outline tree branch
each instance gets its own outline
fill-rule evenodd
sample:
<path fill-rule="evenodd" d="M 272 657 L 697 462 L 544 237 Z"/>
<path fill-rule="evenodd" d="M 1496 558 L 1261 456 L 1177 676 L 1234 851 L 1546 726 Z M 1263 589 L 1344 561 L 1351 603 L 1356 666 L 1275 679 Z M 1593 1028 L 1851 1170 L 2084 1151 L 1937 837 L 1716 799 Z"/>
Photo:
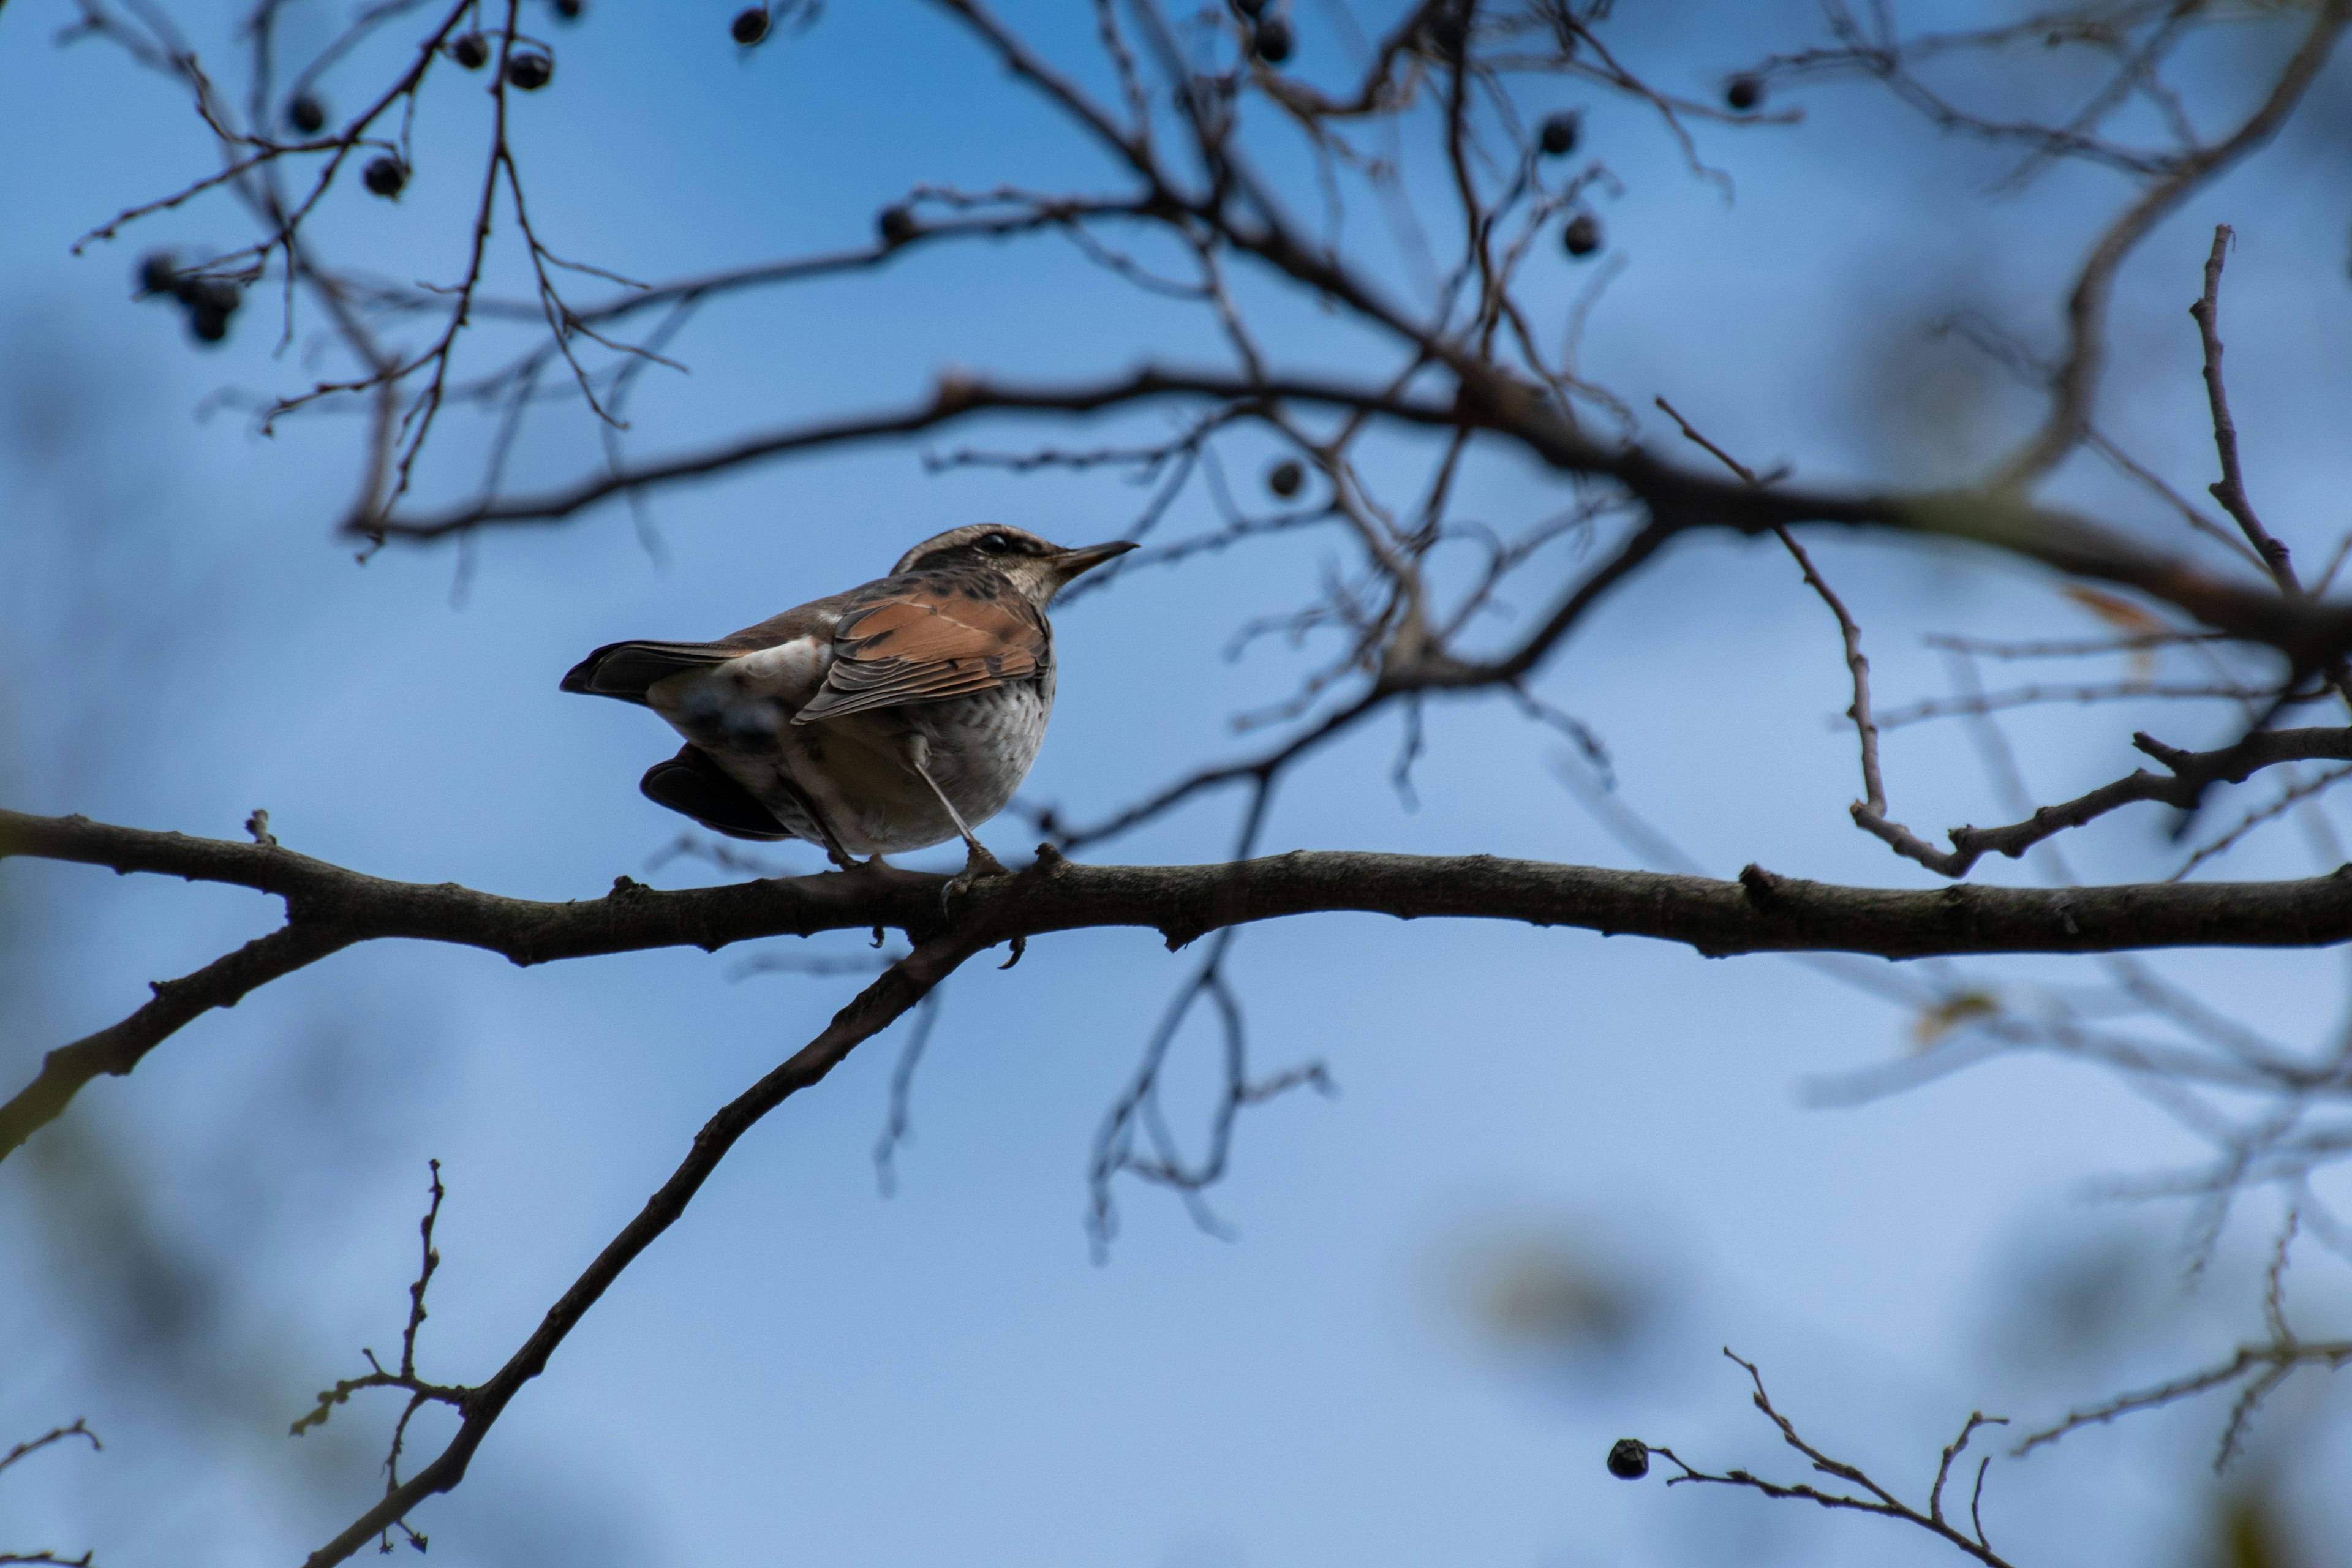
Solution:
<path fill-rule="evenodd" d="M 2237 428 L 2228 403 L 2221 370 L 2223 349 L 2218 328 L 2219 288 L 2228 248 L 2235 235 L 2228 225 L 2217 225 L 2204 269 L 2202 295 L 2189 310 L 2200 331 L 2205 382 L 2222 478 L 2208 489 L 2238 525 L 2284 593 L 2299 594 L 2302 590 L 2286 546 L 2269 532 L 2252 509 L 2245 489 L 2240 458 Z"/>
<path fill-rule="evenodd" d="M 100 1075 L 127 1076 L 152 1048 L 206 1011 L 232 1006 L 255 989 L 330 954 L 355 939 L 322 922 L 288 925 L 179 979 L 152 984 L 152 1000 L 119 1023 L 48 1052 L 36 1079 L 0 1107 L 0 1158 L 19 1146 L 33 1131 L 56 1118 L 81 1086 Z"/>
<path fill-rule="evenodd" d="M 974 883 L 954 915 L 976 948 L 1059 931 L 1114 927 L 1158 930 L 1173 949 L 1225 926 L 1321 912 L 1507 920 L 1680 942 L 1711 956 L 1769 952 L 1849 952 L 1897 959 L 1968 953 L 2106 952 L 2171 946 L 2301 947 L 2352 941 L 2352 873 L 2280 882 L 2136 884 L 2051 890 L 1965 885 L 1922 890 L 1845 887 L 1786 878 L 1750 866 L 1738 881 L 1501 858 L 1302 850 L 1222 865 L 1130 867 L 1077 865 L 1047 847 L 1028 873 Z M 52 1053 L 37 1079 L 0 1109 L 0 1158 L 58 1113 L 79 1088 L 100 1072 L 123 1071 L 181 1024 L 275 977 L 354 942 L 398 937 L 478 947 L 522 964 L 663 947 L 717 948 L 751 939 L 892 926 L 921 942 L 939 939 L 944 877 L 885 867 L 681 890 L 656 890 L 622 877 L 604 898 L 551 903 L 374 878 L 282 848 L 0 811 L 0 856 L 21 855 L 247 887 L 286 899 L 289 925 L 170 988 L 115 1028 Z"/>
<path fill-rule="evenodd" d="M 1933 1534 L 1990 1568 L 2011 1568 L 1990 1546 L 1979 1515 L 1986 1459 L 1979 1464 L 1970 1507 L 1970 1530 L 1961 1529 L 1946 1515 L 1942 1497 L 1953 1465 L 1975 1432 L 1987 1425 L 2006 1425 L 2006 1419 L 1972 1413 L 1953 1442 L 1943 1448 L 1925 1513 L 1910 1506 L 1856 1465 L 1832 1458 L 1801 1435 L 1794 1423 L 1772 1405 L 1757 1367 L 1726 1348 L 1722 1353 L 1748 1373 L 1753 1390 L 1750 1402 L 1778 1428 L 1785 1444 L 1807 1459 L 1815 1472 L 1833 1478 L 1862 1492 L 1826 1490 L 1807 1483 L 1774 1483 L 1739 1468 L 1718 1474 L 1699 1469 L 1665 1447 L 1622 1439 L 1609 1458 L 1612 1472 L 1631 1480 L 1647 1473 L 1649 1455 L 1663 1457 L 1680 1471 L 1667 1479 L 1668 1486 L 1695 1483 L 1749 1489 L 1770 1500 L 1810 1501 L 1826 1510 L 1852 1511 L 1900 1521 Z"/>
<path fill-rule="evenodd" d="M 1024 386 L 950 375 L 921 403 L 893 411 L 826 419 L 782 428 L 641 466 L 598 473 L 563 489 L 422 516 L 389 517 L 370 524 L 367 535 L 429 542 L 484 526 L 555 521 L 611 496 L 726 471 L 763 458 L 915 434 L 988 411 L 1092 415 L 1171 397 L 1202 397 L 1245 405 L 1293 402 L 1360 411 L 1434 429 L 1482 428 L 1518 442 L 1557 470 L 1617 479 L 1647 508 L 1651 520 L 1625 558 L 1574 592 L 1517 652 L 1490 665 L 1454 660 L 1423 670 L 1414 685 L 1455 687 L 1490 683 L 1527 672 L 1593 598 L 1681 531 L 1715 525 L 1750 534 L 1804 521 L 1877 526 L 1980 544 L 2032 560 L 2067 574 L 2118 584 L 2175 605 L 2208 626 L 2277 648 L 2300 667 L 2315 667 L 2352 645 L 2352 606 L 2293 599 L 2216 575 L 2192 562 L 2155 552 L 2126 535 L 2087 519 L 2001 492 L 1854 492 L 1757 487 L 1713 479 L 1661 460 L 1639 447 L 1602 447 L 1567 425 L 1536 389 L 1494 377 L 1446 402 L 1309 376 L 1261 378 L 1147 366 L 1108 381 Z"/>
<path fill-rule="evenodd" d="M 2206 182 L 2267 142 L 2280 129 L 2326 63 L 2352 12 L 2352 0 L 2323 0 L 2310 29 L 2260 106 L 2231 135 L 2185 157 L 2109 227 L 2084 264 L 2067 306 L 2069 348 L 2053 383 L 2053 405 L 2044 426 L 2003 468 L 2002 484 L 2022 486 L 2048 473 L 2084 437 L 2106 356 L 2106 314 L 2116 273 L 2142 238 Z"/>
<path fill-rule="evenodd" d="M 852 1049 L 897 1020 L 985 942 L 966 924 L 916 949 L 854 998 L 814 1039 L 719 1111 L 698 1133 L 683 1163 L 557 1301 L 525 1342 L 490 1380 L 464 1392 L 460 1429 L 441 1454 L 306 1560 L 306 1568 L 322 1568 L 345 1560 L 395 1525 L 426 1498 L 450 1490 L 462 1481 L 474 1452 L 522 1386 L 541 1373 L 556 1349 L 623 1271 L 684 1213 L 699 1188 L 743 1135 L 790 1096 L 822 1080 Z"/>
<path fill-rule="evenodd" d="M 2135 733 L 2134 744 L 2169 770 L 2162 774 L 2141 769 L 2067 802 L 2040 807 L 2018 822 L 1994 828 L 1960 827 L 1950 830 L 1951 852 L 1941 851 L 1858 803 L 1853 809 L 1856 821 L 1905 856 L 1942 875 L 1960 878 L 1989 852 L 2017 859 L 2033 845 L 2130 804 L 2157 801 L 2184 811 L 2193 810 L 2215 784 L 2241 783 L 2263 768 L 2295 760 L 2352 760 L 2352 729 L 2320 728 L 2288 731 L 2257 730 L 2231 746 L 2200 753 L 2173 748 L 2143 732 Z"/>

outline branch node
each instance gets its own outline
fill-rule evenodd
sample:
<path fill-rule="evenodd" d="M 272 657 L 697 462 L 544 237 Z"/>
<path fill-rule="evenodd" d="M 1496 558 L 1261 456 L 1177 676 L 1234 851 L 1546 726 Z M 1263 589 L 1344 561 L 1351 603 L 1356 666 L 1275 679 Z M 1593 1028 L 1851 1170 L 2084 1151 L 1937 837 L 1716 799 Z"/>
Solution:
<path fill-rule="evenodd" d="M 1751 862 L 1741 869 L 1738 879 L 1749 901 L 1762 908 L 1770 908 L 1781 900 L 1785 889 L 1785 879 Z"/>

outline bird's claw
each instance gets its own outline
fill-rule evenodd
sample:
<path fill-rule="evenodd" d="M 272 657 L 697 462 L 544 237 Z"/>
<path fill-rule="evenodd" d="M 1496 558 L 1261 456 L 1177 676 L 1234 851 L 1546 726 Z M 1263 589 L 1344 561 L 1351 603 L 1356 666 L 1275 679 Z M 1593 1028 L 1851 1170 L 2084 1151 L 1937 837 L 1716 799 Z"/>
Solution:
<path fill-rule="evenodd" d="M 967 862 L 963 869 L 942 886 L 940 897 L 941 916 L 948 919 L 950 902 L 970 890 L 976 881 L 984 877 L 1005 877 L 1013 874 L 993 855 L 976 840 L 970 842 Z"/>

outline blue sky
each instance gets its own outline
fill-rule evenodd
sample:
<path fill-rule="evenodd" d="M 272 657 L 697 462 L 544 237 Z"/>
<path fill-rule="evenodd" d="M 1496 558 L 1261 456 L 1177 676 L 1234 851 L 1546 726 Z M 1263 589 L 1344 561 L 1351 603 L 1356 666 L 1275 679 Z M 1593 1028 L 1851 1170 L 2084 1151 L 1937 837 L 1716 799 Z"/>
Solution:
<path fill-rule="evenodd" d="M 1790 1472 L 1718 1346 L 1760 1362 L 1778 1398 L 1833 1449 L 1920 1486 L 1972 1407 L 2021 1419 L 2196 1363 L 2252 1321 L 2260 1222 L 2184 1298 L 2175 1213 L 2084 1201 L 2085 1183 L 2192 1156 L 2196 1146 L 2144 1100 L 2066 1063 L 2018 1058 L 1859 1110 L 1809 1103 L 1805 1085 L 1904 1051 L 1901 1011 L 1785 959 L 1714 962 L 1658 943 L 1352 916 L 1247 931 L 1235 949 L 1261 1068 L 1326 1060 L 1336 1100 L 1297 1095 L 1244 1118 L 1233 1178 L 1213 1195 L 1232 1239 L 1202 1235 L 1164 1194 L 1123 1189 L 1123 1226 L 1107 1266 L 1091 1261 L 1080 1221 L 1092 1132 L 1187 963 L 1144 932 L 1077 933 L 958 977 L 916 1087 L 897 1194 L 873 1175 L 895 1034 L 795 1100 L 739 1151 L 501 1422 L 455 1497 L 415 1519 L 455 1563 L 969 1563 L 1181 1567 L 1932 1562 L 1938 1551 L 1876 1522 L 1610 1479 L 1601 1457 L 1633 1431 L 1716 1465 Z M 588 647 L 623 637 L 713 635 L 879 572 L 908 542 L 961 521 L 1003 518 L 1075 542 L 1116 536 L 1140 503 L 1114 479 L 931 474 L 903 447 L 751 469 L 655 499 L 665 564 L 614 509 L 483 542 L 460 595 L 452 551 L 386 551 L 362 569 L 326 530 L 349 491 L 350 421 L 292 422 L 263 440 L 232 412 L 191 416 L 223 386 L 283 388 L 259 310 L 223 351 L 126 298 L 147 245 L 240 244 L 226 205 L 193 205 L 76 260 L 71 237 L 204 165 L 178 93 L 89 43 L 60 51 L 65 6 L 19 0 L 0 16 L 0 773 L 12 805 L 232 837 L 265 805 L 293 847 L 385 876 L 587 898 L 626 873 L 675 886 L 712 875 L 689 860 L 646 869 L 674 821 L 633 782 L 669 744 L 647 714 L 555 691 Z M 0 1170 L 0 1433 L 15 1437 L 84 1413 L 110 1441 L 0 1484 L 0 1530 L 113 1566 L 283 1559 L 317 1544 L 372 1495 L 383 1402 L 338 1410 L 328 1429 L 284 1439 L 310 1392 L 397 1336 L 427 1159 L 450 1184 L 424 1344 L 429 1374 L 483 1376 L 667 1171 L 701 1119 L 822 1025 L 855 982 L 739 973 L 744 953 L 646 954 L 520 972 L 481 953 L 385 947 L 346 954 L 206 1018 Z M 2052 301 L 2122 188 L 2063 169 L 2021 198 L 1986 200 L 1996 167 L 1860 89 L 1811 90 L 1791 129 L 1703 130 L 1700 144 L 1738 183 L 1728 204 L 1643 112 L 1577 93 L 1622 183 L 1603 205 L 1628 266 L 1592 321 L 1586 365 L 1637 405 L 1663 392 L 1732 450 L 1821 478 L 1948 478 L 2031 407 L 1957 350 L 1919 348 L 1918 325 L 1964 303 L 2048 343 Z M 805 35 L 739 58 L 724 7 L 607 5 L 556 39 L 560 73 L 517 137 L 543 233 L 565 253 L 640 277 L 670 275 L 861 240 L 877 209 L 918 182 L 1081 185 L 1108 177 L 936 16 L 910 4 L 838 5 Z M 1545 670 L 1541 689 L 1610 742 L 1625 797 L 1711 871 L 1778 870 L 1886 886 L 1928 879 L 1856 832 L 1834 626 L 1769 547 L 1692 539 L 1612 600 Z M 2126 271 L 2106 411 L 2182 489 L 2209 478 L 2185 310 L 2216 221 L 2237 223 L 2224 324 L 2257 500 L 2306 560 L 2339 531 L 2352 405 L 2342 61 L 2313 121 L 2163 228 Z M 1207 356 L 1202 326 L 1045 241 L 911 256 L 878 276 L 715 308 L 677 351 L 693 368 L 648 379 L 627 441 L 649 454 L 834 407 L 898 403 L 944 364 L 1041 375 Z M 1337 544 L 1302 537 L 1139 577 L 1057 617 L 1064 673 L 1054 729 L 1026 795 L 1092 817 L 1203 759 L 1254 745 L 1227 717 L 1282 696 L 1313 651 L 1222 647 L 1237 625 L 1302 603 Z M 1346 741 L 1287 784 L 1263 837 L 1269 848 L 1347 846 L 1632 864 L 1555 775 L 1562 748 L 1491 703 L 1436 706 L 1409 812 L 1386 784 L 1395 727 Z M 5 1066 L 20 1079 L 46 1049 L 269 925 L 277 912 L 237 892 L 10 862 Z M 1998 1464 L 1986 1510 L 1999 1542 L 2034 1561 L 2192 1561 L 2219 1418 L 2209 1406 L 2093 1433 L 2023 1465 Z M 1944 689 L 1921 633 L 2095 630 L 2030 571 L 1954 553 L 1829 536 L 1818 556 L 1870 634 L 1889 700 Z M 418 177 L 396 207 L 352 194 L 321 235 L 388 275 L 447 278 L 472 174 L 471 102 L 453 85 L 419 129 Z M 1538 1256 L 1647 1303 L 1622 1342 L 1532 1344 L 1496 1333 L 1478 1308 L 1502 1258 Z M 2164 971 L 2289 1039 L 2321 1037 L 2340 1016 L 2341 965 L 2330 955 L 2165 955 Z M 1811 11 L 1659 6 L 1623 20 L 1628 54 L 1688 91 L 1800 31 Z M 2087 1258 L 2144 1258 L 2147 1324 L 2113 1351 L 2039 1363 L 2015 1348 Z M 2113 776 L 2138 722 L 2186 743 L 2222 719 L 2062 710 L 2011 730 L 2044 797 Z M 1889 752 L 1896 814 L 1924 829 L 1998 814 L 1958 731 L 1903 731 Z M 2308 1493 L 2346 1454 L 2323 1406 L 2284 1404 L 2255 1471 Z M 1175 861 L 1215 855 L 1236 803 L 1214 799 L 1096 854 Z M 1465 509 L 1517 522 L 1559 503 L 1544 477 L 1506 457 L 1473 469 Z M 2171 855 L 2150 821 L 2122 819 L 2074 853 L 2084 875 L 2162 874 Z M 1281 354 L 1367 363 L 1360 342 L 1254 283 Z M 514 468 L 549 483 L 593 462 L 593 431 L 559 408 L 531 426 Z M 2162 514 L 2096 473 L 2069 471 L 2060 493 L 2151 531 Z M 1206 1035 L 1189 1036 L 1171 1088 L 1196 1125 L 1211 1084 Z M 480 429 L 453 422 L 430 485 L 461 486 Z M 1014 13 L 1075 62 L 1086 33 L 1055 6 Z M 2341 1272 L 2304 1275 L 2315 1328 L 2344 1307 Z M 1582 280 L 1564 261 L 1530 287 L 1556 321 Z M 2240 863 L 2242 875 L 2300 874 L 2294 840 Z M 1035 426 L 976 426 L 939 446 L 1039 438 Z M 333 26 L 320 0 L 289 8 L 294 40 Z M 1196 490 L 1170 527 L 1213 526 Z M 1272 448 L 1237 439 L 1237 484 Z M 1423 454 L 1400 443 L 1381 471 L 1407 475 Z"/>

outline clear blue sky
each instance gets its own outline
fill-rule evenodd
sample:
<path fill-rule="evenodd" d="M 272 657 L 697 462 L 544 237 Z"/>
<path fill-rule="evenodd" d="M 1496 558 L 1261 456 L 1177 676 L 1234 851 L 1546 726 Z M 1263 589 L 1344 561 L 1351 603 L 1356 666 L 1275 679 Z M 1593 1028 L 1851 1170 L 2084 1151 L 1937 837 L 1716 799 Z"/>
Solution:
<path fill-rule="evenodd" d="M 2079 1067 L 2010 1058 L 1861 1109 L 1809 1105 L 1805 1086 L 1908 1048 L 1901 1010 L 1789 960 L 1706 961 L 1675 947 L 1484 925 L 1338 918 L 1247 932 L 1236 949 L 1259 1067 L 1328 1063 L 1343 1093 L 1252 1110 L 1202 1236 L 1165 1194 L 1122 1189 L 1123 1230 L 1103 1267 L 1080 1226 L 1089 1143 L 1186 963 L 1146 932 L 1042 939 L 1009 973 L 975 968 L 950 985 L 916 1093 L 898 1194 L 877 1197 L 870 1154 L 897 1034 L 865 1048 L 738 1152 L 500 1423 L 457 1495 L 414 1521 L 450 1564 L 1601 1565 L 1952 1561 L 1874 1521 L 1611 1480 L 1604 1451 L 1628 1431 L 1714 1464 L 1794 1477 L 1721 1345 L 1762 1364 L 1809 1432 L 1907 1487 L 1973 1407 L 2045 1420 L 2073 1403 L 2208 1357 L 2253 1320 L 2248 1258 L 2268 1214 L 2224 1244 L 2221 1265 L 2183 1298 L 2175 1210 L 2091 1205 L 2085 1184 L 2194 1155 L 2158 1110 Z M 601 894 L 616 874 L 675 885 L 713 874 L 688 860 L 646 871 L 677 826 L 633 787 L 670 745 L 646 714 L 560 696 L 562 670 L 591 646 L 626 636 L 712 636 L 880 572 L 908 542 L 980 518 L 1076 542 L 1121 532 L 1139 497 L 1104 477 L 930 476 L 905 447 L 749 470 L 654 500 L 666 563 L 641 550 L 625 512 L 483 542 L 460 595 L 450 550 L 387 552 L 356 566 L 326 531 L 347 493 L 352 423 L 334 416 L 252 437 L 235 411 L 191 416 L 222 386 L 281 389 L 305 374 L 249 310 L 227 347 L 199 353 L 166 310 L 129 302 L 129 268 L 148 246 L 243 243 L 226 205 L 193 205 L 75 260 L 75 234 L 205 166 L 177 90 L 90 42 L 60 52 L 55 0 L 18 0 L 0 16 L 0 770 L 9 805 L 228 837 L 266 805 L 289 845 L 378 874 L 545 898 Z M 450 1192 L 422 1363 L 430 1376 L 484 1376 L 668 1170 L 709 1112 L 812 1033 L 856 984 L 740 971 L 747 952 L 648 954 L 525 972 L 476 952 L 382 946 L 346 954 L 206 1018 L 0 1169 L 0 1441 L 84 1414 L 110 1440 L 103 1456 L 48 1455 L 0 1483 L 0 1543 L 95 1547 L 107 1568 L 286 1561 L 337 1530 L 372 1496 L 391 1403 L 362 1398 L 296 1444 L 282 1436 L 310 1392 L 397 1341 L 427 1159 Z M 1663 392 L 1735 451 L 1822 477 L 1939 478 L 1995 447 L 2028 406 L 1958 350 L 1921 348 L 1916 328 L 1958 304 L 1997 311 L 2047 344 L 2052 302 L 2120 184 L 2064 170 L 2021 198 L 1982 195 L 1996 168 L 1859 88 L 1810 93 L 1801 127 L 1707 132 L 1700 143 L 1738 182 L 1727 204 L 1649 117 L 1589 95 L 1593 150 L 1625 183 L 1608 224 L 1628 259 L 1587 340 L 1592 375 L 1642 406 Z M 747 59 L 724 37 L 727 6 L 602 4 L 559 47 L 555 85 L 520 105 L 518 140 L 543 235 L 565 253 L 639 277 L 854 243 L 915 182 L 1081 185 L 1108 177 L 943 22 L 918 4 L 841 5 Z M 1927 879 L 1855 831 L 1834 628 L 1769 549 L 1696 540 L 1613 599 L 1545 670 L 1547 695 L 1610 742 L 1627 798 L 1710 869 L 1917 886 Z M 2352 289 L 2347 283 L 2341 61 L 2313 125 L 2152 238 L 2125 276 L 2110 423 L 2185 490 L 2209 479 L 2186 306 L 2212 223 L 2240 226 L 2227 327 L 2259 499 L 2307 557 L 2351 521 Z M 646 382 L 630 448 L 656 452 L 824 409 L 911 396 L 941 365 L 1048 374 L 1207 355 L 1199 322 L 1129 293 L 1049 240 L 910 258 L 883 276 L 714 308 Z M 1230 714 L 1280 698 L 1314 649 L 1220 653 L 1233 628 L 1304 601 L 1328 539 L 1211 556 L 1071 606 L 1053 733 L 1026 795 L 1090 817 L 1248 742 Z M 1394 726 L 1318 757 L 1281 795 L 1267 847 L 1369 847 L 1633 863 L 1556 777 L 1561 748 L 1492 703 L 1438 707 L 1408 812 L 1386 785 Z M 268 927 L 276 907 L 240 892 L 10 862 L 0 1077 L 126 1012 L 147 980 L 182 973 Z M 2210 1405 L 2085 1435 L 2027 1464 L 1997 1463 L 1987 1504 L 1996 1542 L 2040 1563 L 2193 1562 L 2219 1410 Z M 1826 538 L 1818 553 L 1871 632 L 1890 700 L 1944 690 L 1919 631 L 2091 631 L 2046 581 L 2012 565 Z M 326 235 L 389 276 L 446 279 L 474 174 L 471 101 L 454 89 L 430 106 L 416 177 L 396 207 L 356 194 L 327 211 Z M 1704 90 L 1813 14 L 1785 8 L 1625 7 L 1624 47 L 1673 87 Z M 2300 1042 L 2332 1026 L 2341 963 L 2324 954 L 2164 959 L 2168 973 Z M 1479 1305 L 1512 1257 L 1548 1258 L 1637 1304 L 1622 1341 L 1499 1333 Z M 2115 775 L 2136 722 L 2210 739 L 2169 710 L 2091 720 L 2070 709 L 2019 722 L 2031 782 L 2047 798 Z M 1958 732 L 1904 731 L 1889 754 L 1897 814 L 1925 830 L 1999 814 Z M 2115 1349 L 2054 1359 L 2065 1295 L 2053 1282 L 2111 1255 L 2147 1319 Z M 2319 1405 L 2284 1401 L 2256 1471 L 2315 1495 L 2347 1439 Z M 1194 859 L 1220 851 L 1234 803 L 1213 801 L 1100 853 Z M 595 461 L 593 432 L 551 410 L 520 448 L 518 480 L 546 482 Z M 2169 868 L 2153 820 L 2123 821 L 2076 854 L 2104 880 Z M 1526 467 L 1478 467 L 1472 514 L 1520 522 L 1559 503 Z M 483 448 L 474 426 L 450 425 L 433 484 L 457 488 Z M 2068 492 L 2137 527 L 2163 520 L 2098 475 Z M 1287 355 L 1353 353 L 1295 308 L 1274 339 Z M 1189 1037 L 1172 1087 L 1199 1125 L 1210 1042 Z M 2315 1331 L 2345 1306 L 2341 1270 L 2303 1276 Z M 1015 12 L 1077 59 L 1075 8 Z M 1535 290 L 1555 321 L 1585 275 L 1549 263 Z M 303 0 L 290 36 L 316 47 L 341 13 Z M 1036 438 L 1034 427 L 977 427 L 940 445 Z M 2241 874 L 2300 873 L 2292 839 Z M 1302 70 L 1337 51 L 1309 11 Z M 1002 854 L 1026 848 L 1004 817 L 983 832 Z M 1168 525 L 1214 522 L 1196 490 Z M 1237 484 L 1270 450 L 1238 442 Z"/>

